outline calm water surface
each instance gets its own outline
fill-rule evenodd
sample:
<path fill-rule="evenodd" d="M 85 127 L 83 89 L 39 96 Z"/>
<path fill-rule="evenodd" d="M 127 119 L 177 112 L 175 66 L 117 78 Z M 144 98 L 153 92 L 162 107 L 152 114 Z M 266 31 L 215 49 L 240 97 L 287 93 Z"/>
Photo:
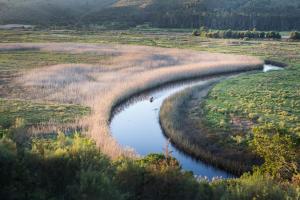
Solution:
<path fill-rule="evenodd" d="M 204 84 L 216 78 L 210 78 L 206 79 L 202 78 L 202 79 L 174 84 L 144 93 L 131 99 L 131 100 L 120 107 L 112 119 L 110 126 L 113 137 L 124 147 L 129 147 L 134 149 L 139 154 L 143 156 L 152 153 L 163 153 L 168 140 L 163 133 L 159 123 L 159 113 L 161 105 L 166 98 L 184 89 L 192 86 Z M 182 152 L 172 145 L 170 145 L 171 150 L 173 151 L 172 156 L 176 158 L 181 164 L 183 169 L 187 171 L 191 171 L 196 175 L 206 177 L 209 179 L 216 177 L 229 178 L 234 176 L 226 171 L 222 170 L 194 159 L 190 156 Z M 277 67 L 269 65 L 265 65 L 264 71 L 277 70 Z M 153 98 L 152 103 L 149 99 Z"/>

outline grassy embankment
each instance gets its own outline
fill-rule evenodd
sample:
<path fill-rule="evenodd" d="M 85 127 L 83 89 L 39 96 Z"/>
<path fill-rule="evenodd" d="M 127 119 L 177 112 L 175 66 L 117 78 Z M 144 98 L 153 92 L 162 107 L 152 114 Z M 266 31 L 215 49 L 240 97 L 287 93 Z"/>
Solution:
<path fill-rule="evenodd" d="M 169 137 L 174 144 L 184 151 L 187 152 L 197 158 L 240 176 L 243 172 L 251 170 L 253 163 L 259 163 L 259 160 L 255 158 L 251 152 L 247 152 L 239 146 L 235 146 L 228 144 L 228 136 L 223 133 L 215 133 L 211 131 L 209 132 L 206 127 L 203 126 L 199 118 L 200 109 L 194 105 L 197 104 L 205 97 L 213 86 L 213 85 L 225 78 L 212 81 L 204 85 L 191 88 L 172 96 L 165 101 L 160 112 L 160 121 L 165 133 L 167 137 Z M 247 157 L 247 159 L 243 158 Z"/>
<path fill-rule="evenodd" d="M 243 75 L 220 82 L 209 92 L 207 97 L 203 99 L 201 95 L 205 90 L 201 87 L 197 87 L 176 95 L 165 102 L 161 114 L 161 122 L 168 136 L 169 136 L 185 150 L 192 153 L 197 157 L 232 171 L 237 174 L 250 170 L 254 164 L 260 163 L 259 158 L 255 156 L 250 147 L 253 142 L 252 128 L 258 126 L 265 126 L 269 129 L 273 127 L 276 130 L 284 131 L 295 141 L 296 157 L 295 156 L 299 171 L 299 159 L 300 155 L 297 142 L 299 137 L 299 125 L 300 106 L 299 102 L 300 54 L 300 42 L 292 42 L 258 41 L 261 47 L 254 46 L 245 48 L 239 47 L 241 53 L 250 54 L 254 54 L 263 58 L 288 63 L 288 68 L 283 71 L 276 71 L 265 73 L 260 73 Z M 265 48 L 268 44 L 270 48 Z"/>

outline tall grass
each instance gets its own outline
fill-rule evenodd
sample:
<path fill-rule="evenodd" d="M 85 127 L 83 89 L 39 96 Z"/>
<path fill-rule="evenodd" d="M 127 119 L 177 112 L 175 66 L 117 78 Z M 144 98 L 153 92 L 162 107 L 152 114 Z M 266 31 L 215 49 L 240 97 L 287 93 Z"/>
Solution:
<path fill-rule="evenodd" d="M 41 101 L 48 101 L 62 103 L 67 103 L 80 104 L 91 107 L 93 113 L 78 122 L 83 129 L 95 140 L 102 151 L 114 158 L 124 154 L 129 155 L 134 153 L 130 150 L 127 151 L 121 148 L 111 135 L 109 127 L 109 123 L 114 107 L 133 95 L 169 82 L 190 78 L 241 71 L 257 69 L 262 68 L 263 62 L 255 57 L 198 52 L 188 50 L 168 49 L 136 46 L 114 45 L 96 45 L 90 44 L 53 43 L 49 44 L 1 44 L 0 49 L 17 49 L 36 48 L 42 51 L 54 51 L 74 53 L 94 52 L 95 56 L 100 55 L 108 55 L 112 58 L 107 62 L 98 65 L 78 64 L 64 64 L 45 67 L 24 72 L 22 76 L 14 80 L 13 84 L 23 87 L 23 92 L 16 96 L 19 98 Z M 43 131 L 40 127 L 38 131 Z"/>

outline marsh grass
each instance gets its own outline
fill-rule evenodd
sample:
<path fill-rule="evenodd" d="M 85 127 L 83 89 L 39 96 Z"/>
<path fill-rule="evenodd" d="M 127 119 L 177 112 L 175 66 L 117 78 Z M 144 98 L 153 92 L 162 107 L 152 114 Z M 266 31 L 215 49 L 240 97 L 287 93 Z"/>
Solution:
<path fill-rule="evenodd" d="M 261 68 L 262 62 L 258 59 L 252 57 L 207 53 L 202 53 L 188 50 L 168 49 L 136 46 L 114 45 L 78 44 L 64 43 L 52 43 L 50 44 L 2 44 L 1 49 L 13 49 L 34 47 L 39 49 L 43 52 L 55 52 L 77 54 L 94 53 L 94 55 L 108 55 L 112 57 L 109 62 L 98 64 L 86 64 L 82 63 L 74 64 L 60 64 L 37 68 L 28 71 L 24 71 L 20 77 L 13 79 L 10 85 L 22 88 L 23 92 L 19 93 L 10 92 L 7 97 L 21 98 L 33 101 L 53 102 L 59 104 L 77 104 L 89 107 L 91 108 L 91 115 L 84 117 L 78 124 L 94 139 L 104 152 L 113 157 L 118 157 L 124 153 L 123 150 L 111 136 L 109 128 L 109 121 L 113 108 L 124 100 L 135 94 L 154 87 L 170 82 L 183 79 L 210 75 L 255 69 Z M 132 155 L 131 151 L 126 154 Z M 42 131 L 41 126 L 38 130 Z"/>
<path fill-rule="evenodd" d="M 3 99 L 0 98 L 0 129 L 7 129 L 14 126 L 16 119 L 23 119 L 27 127 L 35 126 L 40 125 L 40 127 L 43 123 L 48 122 L 44 125 L 60 126 L 74 124 L 78 118 L 87 115 L 91 112 L 89 107 L 78 105 L 64 104 L 60 104 L 40 102 L 25 101 L 21 100 Z"/>

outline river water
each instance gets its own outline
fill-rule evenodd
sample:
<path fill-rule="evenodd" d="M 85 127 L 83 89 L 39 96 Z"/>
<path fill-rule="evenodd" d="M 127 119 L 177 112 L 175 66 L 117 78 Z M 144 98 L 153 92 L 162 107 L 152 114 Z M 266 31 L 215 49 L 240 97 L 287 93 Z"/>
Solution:
<path fill-rule="evenodd" d="M 159 123 L 159 114 L 160 108 L 166 98 L 189 87 L 204 84 L 218 77 L 211 77 L 209 78 L 203 78 L 191 81 L 186 81 L 173 84 L 146 92 L 131 99 L 119 107 L 113 117 L 110 126 L 114 138 L 124 147 L 129 147 L 134 149 L 139 155 L 144 156 L 150 153 L 163 153 L 168 140 L 163 133 Z M 215 177 L 224 178 L 230 178 L 235 176 L 225 171 L 195 159 L 181 151 L 171 144 L 169 145 L 172 152 L 172 156 L 176 158 L 180 163 L 183 169 L 187 171 L 191 171 L 198 176 L 206 177 L 210 180 Z M 282 69 L 271 65 L 264 65 L 264 72 Z"/>

